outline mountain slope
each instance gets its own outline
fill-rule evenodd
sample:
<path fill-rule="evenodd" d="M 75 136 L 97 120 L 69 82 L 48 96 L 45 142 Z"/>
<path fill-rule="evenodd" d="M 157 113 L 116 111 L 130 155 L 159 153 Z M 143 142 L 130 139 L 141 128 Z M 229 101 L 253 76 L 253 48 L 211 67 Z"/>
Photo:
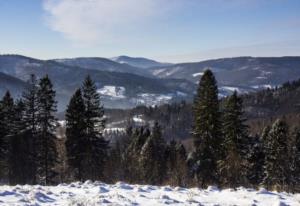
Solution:
<path fill-rule="evenodd" d="M 23 81 L 19 79 L 8 75 L 1 72 L 0 73 L 0 99 L 4 95 L 7 90 L 9 90 L 14 97 L 20 97 L 23 90 L 26 88 L 27 84 Z"/>
<path fill-rule="evenodd" d="M 135 57 L 123 56 L 119 56 L 117 57 L 111 58 L 112 60 L 122 64 L 127 64 L 132 66 L 141 68 L 146 69 L 153 67 L 156 67 L 172 65 L 169 63 L 164 63 L 158 62 L 154 60 L 141 57 Z"/>
<path fill-rule="evenodd" d="M 114 90 L 118 90 L 121 88 L 124 92 L 124 98 L 115 98 L 115 96 L 109 95 L 103 95 L 103 102 L 106 107 L 111 107 L 124 108 L 133 107 L 139 104 L 155 104 L 156 101 L 160 101 L 160 103 L 166 103 L 178 98 L 183 98 L 182 93 L 186 95 L 184 98 L 191 96 L 194 90 L 195 85 L 185 80 L 163 80 L 145 77 L 134 74 L 128 73 L 115 72 L 94 70 L 62 64 L 52 60 L 46 61 L 15 55 L 2 55 L 0 58 L 0 72 L 1 72 L 19 79 L 25 81 L 30 78 L 30 74 L 34 73 L 39 78 L 47 74 L 51 79 L 57 91 L 57 97 L 59 104 L 59 110 L 63 110 L 68 102 L 70 97 L 76 88 L 80 87 L 82 82 L 86 75 L 90 74 L 98 86 L 100 94 L 106 86 Z"/>
<path fill-rule="evenodd" d="M 279 85 L 287 81 L 295 80 L 300 78 L 300 57 L 272 57 L 268 58 L 262 57 L 258 58 L 252 57 L 238 57 L 234 58 L 228 58 L 204 61 L 200 62 L 178 64 L 169 66 L 152 68 L 152 74 L 160 78 L 169 78 L 186 79 L 192 82 L 196 83 L 199 79 L 205 69 L 210 68 L 215 74 L 219 84 L 219 86 L 224 86 L 247 87 L 255 89 L 261 87 L 265 87 Z"/>
<path fill-rule="evenodd" d="M 105 58 L 95 57 L 80 57 L 80 58 L 60 59 L 56 59 L 55 61 L 59 63 L 62 63 L 69 66 L 74 66 L 83 68 L 88 69 L 90 69 L 102 71 L 109 71 L 113 72 L 130 73 L 145 76 L 151 76 L 151 73 L 143 70 L 139 68 L 132 66 L 128 64 L 122 64 Z"/>

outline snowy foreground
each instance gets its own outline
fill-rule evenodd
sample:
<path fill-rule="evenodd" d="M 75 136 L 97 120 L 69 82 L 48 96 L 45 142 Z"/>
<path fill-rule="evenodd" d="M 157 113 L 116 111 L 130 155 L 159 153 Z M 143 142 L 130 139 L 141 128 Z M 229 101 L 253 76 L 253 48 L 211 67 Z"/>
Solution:
<path fill-rule="evenodd" d="M 235 191 L 230 189 L 223 190 L 219 190 L 213 187 L 203 190 L 196 188 L 186 189 L 186 188 L 163 186 L 163 187 L 144 185 L 130 185 L 123 183 L 118 183 L 111 185 L 98 182 L 93 183 L 88 181 L 84 183 L 61 184 L 57 186 L 46 187 L 42 186 L 31 186 L 27 185 L 21 186 L 0 186 L 0 205 L 81 205 L 79 206 L 87 205 L 91 206 L 96 205 L 147 205 L 151 206 L 164 205 L 245 205 L 281 206 L 288 205 L 300 205 L 300 194 L 293 195 L 286 193 L 269 192 L 263 189 L 256 190 L 240 188 Z"/>

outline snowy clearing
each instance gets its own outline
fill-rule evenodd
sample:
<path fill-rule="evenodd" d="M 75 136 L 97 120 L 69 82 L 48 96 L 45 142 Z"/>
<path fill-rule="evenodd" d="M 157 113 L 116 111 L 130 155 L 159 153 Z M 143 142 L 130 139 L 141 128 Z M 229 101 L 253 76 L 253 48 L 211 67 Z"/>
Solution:
<path fill-rule="evenodd" d="M 101 95 L 108 96 L 114 98 L 121 98 L 119 99 L 125 98 L 125 91 L 126 91 L 125 87 L 121 87 L 109 85 L 108 86 L 104 86 L 103 88 L 97 90 L 97 92 L 101 94 Z"/>
<path fill-rule="evenodd" d="M 200 73 L 195 73 L 191 75 L 194 77 L 201 76 L 205 73 L 201 72 L 198 72 Z"/>
<path fill-rule="evenodd" d="M 235 191 L 231 189 L 219 190 L 213 187 L 203 190 L 196 188 L 187 189 L 179 187 L 140 185 L 131 185 L 119 182 L 113 185 L 110 185 L 99 182 L 93 183 L 89 181 L 83 183 L 61 184 L 57 186 L 32 186 L 28 185 L 20 186 L 0 186 L 0 205 L 80 205 L 84 206 L 103 205 L 144 205 L 148 206 L 169 205 L 220 205 L 224 206 L 229 205 L 240 205 L 238 206 L 249 205 L 278 206 L 289 205 L 293 206 L 300 205 L 300 194 L 291 194 L 285 193 L 269 192 L 264 189 L 256 190 L 240 188 Z"/>

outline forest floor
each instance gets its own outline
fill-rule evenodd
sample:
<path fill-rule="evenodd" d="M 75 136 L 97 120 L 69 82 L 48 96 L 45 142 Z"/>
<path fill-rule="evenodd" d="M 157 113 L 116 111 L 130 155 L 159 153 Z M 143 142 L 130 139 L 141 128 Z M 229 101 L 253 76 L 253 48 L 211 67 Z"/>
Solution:
<path fill-rule="evenodd" d="M 80 206 L 107 205 L 144 205 L 148 206 L 171 205 L 216 205 L 227 206 L 231 205 L 248 206 L 252 205 L 263 206 L 283 206 L 288 205 L 295 206 L 300 205 L 300 194 L 295 194 L 271 192 L 264 189 L 256 190 L 243 188 L 239 188 L 235 190 L 231 189 L 220 190 L 214 187 L 209 187 L 204 190 L 196 188 L 187 188 L 164 186 L 138 185 L 131 185 L 121 182 L 111 185 L 98 182 L 92 182 L 88 181 L 84 183 L 61 184 L 57 186 L 34 186 L 28 185 L 6 186 L 0 186 L 0 205 L 36 205 L 63 205 L 69 206 L 73 205 Z"/>

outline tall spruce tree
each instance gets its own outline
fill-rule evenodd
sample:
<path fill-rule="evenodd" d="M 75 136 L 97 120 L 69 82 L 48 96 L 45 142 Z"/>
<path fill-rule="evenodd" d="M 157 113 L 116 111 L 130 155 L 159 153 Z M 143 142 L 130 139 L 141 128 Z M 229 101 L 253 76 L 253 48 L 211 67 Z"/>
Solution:
<path fill-rule="evenodd" d="M 30 184 L 37 184 L 36 177 L 36 172 L 37 166 L 36 164 L 37 148 L 36 148 L 38 120 L 38 82 L 36 76 L 32 73 L 28 82 L 27 82 L 29 86 L 25 90 L 22 95 L 22 101 L 24 104 L 24 114 L 22 118 L 23 122 L 26 126 L 25 130 L 23 134 L 24 142 L 24 150 L 26 150 L 26 164 L 27 168 L 23 171 L 26 173 L 27 180 L 25 181 Z"/>
<path fill-rule="evenodd" d="M 37 149 L 36 156 L 38 183 L 45 185 L 53 184 L 55 180 L 57 173 L 55 170 L 55 167 L 58 161 L 58 156 L 56 144 L 56 135 L 57 121 L 53 114 L 56 112 L 56 107 L 57 103 L 55 100 L 55 92 L 52 84 L 48 76 L 46 76 L 40 79 L 39 86 L 37 93 L 38 99 L 38 123 L 37 127 L 38 131 L 36 145 L 37 143 Z"/>
<path fill-rule="evenodd" d="M 143 179 L 142 171 L 140 162 L 139 160 L 141 156 L 141 152 L 142 148 L 149 137 L 150 137 L 151 133 L 149 129 L 148 128 L 140 127 L 142 128 L 133 129 L 135 130 L 129 129 L 127 130 L 127 134 L 130 138 L 130 142 L 128 146 L 125 151 L 124 160 L 124 166 L 125 180 L 132 183 L 137 183 L 142 181 Z"/>
<path fill-rule="evenodd" d="M 3 177 L 6 181 L 7 180 L 8 170 L 8 159 L 9 143 L 9 139 L 13 130 L 12 131 L 13 126 L 14 112 L 14 101 L 9 91 L 7 91 L 4 96 L 1 102 L 0 117 L 0 174 L 3 180 Z"/>
<path fill-rule="evenodd" d="M 281 190 L 286 188 L 288 184 L 288 175 L 289 171 L 286 159 L 287 155 L 288 147 L 287 142 L 288 138 L 288 126 L 284 120 L 278 119 L 273 125 L 267 137 L 265 142 L 266 146 L 265 166 L 265 175 L 263 183 L 268 189 L 276 189 Z"/>
<path fill-rule="evenodd" d="M 184 144 L 178 143 L 174 140 L 172 140 L 169 144 L 167 148 L 167 174 L 168 184 L 179 186 L 187 186 L 188 180 L 188 169 L 186 159 L 187 161 L 187 156 L 186 151 L 183 145 Z"/>
<path fill-rule="evenodd" d="M 299 128 L 295 128 L 292 134 L 292 141 L 290 158 L 290 169 L 289 167 L 290 172 L 289 177 L 290 189 L 294 192 L 300 192 L 300 130 Z"/>
<path fill-rule="evenodd" d="M 223 119 L 223 129 L 224 141 L 223 145 L 224 147 L 225 155 L 223 160 L 219 161 L 220 171 L 222 175 L 222 179 L 224 186 L 235 187 L 246 184 L 247 168 L 247 160 L 246 156 L 248 152 L 248 133 L 247 128 L 248 128 L 245 124 L 245 120 L 243 117 L 243 110 L 242 99 L 238 96 L 236 90 L 225 102 L 224 112 Z"/>
<path fill-rule="evenodd" d="M 8 163 L 9 175 L 9 183 L 13 185 L 18 184 L 24 184 L 28 183 L 28 162 L 28 147 L 26 139 L 27 136 L 26 131 L 26 125 L 23 120 L 24 115 L 24 111 L 25 106 L 21 99 L 16 102 L 14 113 L 14 118 L 12 126 L 12 130 L 11 134 L 9 138 L 9 153 L 8 151 L 9 159 Z"/>
<path fill-rule="evenodd" d="M 217 161 L 221 159 L 222 155 L 221 147 L 222 140 L 222 136 L 220 130 L 221 125 L 220 120 L 220 116 L 218 94 L 218 90 L 217 83 L 213 74 L 210 70 L 206 70 L 203 75 L 199 83 L 197 94 L 194 100 L 194 126 L 193 131 L 195 151 L 195 158 L 197 168 L 196 170 L 197 175 L 198 183 L 204 186 L 217 183 L 218 179 L 217 168 Z"/>
<path fill-rule="evenodd" d="M 84 168 L 83 166 L 84 156 L 86 152 L 85 149 L 87 148 L 86 135 L 85 111 L 85 107 L 80 88 L 74 94 L 71 99 L 66 111 L 66 147 L 68 164 L 70 168 L 73 171 L 75 180 L 83 181 L 84 179 L 83 172 Z"/>
<path fill-rule="evenodd" d="M 248 162 L 249 163 L 248 170 L 248 179 L 250 184 L 255 187 L 259 185 L 262 181 L 264 177 L 264 170 L 265 152 L 263 138 L 257 135 L 251 139 L 249 143 L 249 147 Z"/>
<path fill-rule="evenodd" d="M 87 174 L 86 178 L 93 180 L 98 180 L 103 178 L 104 165 L 107 158 L 108 142 L 104 139 L 103 134 L 104 126 L 105 128 L 104 111 L 103 107 L 101 104 L 99 93 L 97 92 L 97 88 L 94 82 L 89 75 L 88 75 L 84 81 L 82 88 L 83 94 L 83 98 L 85 106 L 85 116 L 86 132 L 85 130 L 86 138 L 86 145 L 85 166 Z"/>
<path fill-rule="evenodd" d="M 162 184 L 165 176 L 166 174 L 166 166 L 165 162 L 166 158 L 166 144 L 163 138 L 162 137 L 161 129 L 157 122 L 156 122 L 152 129 L 152 132 L 150 136 L 146 141 L 143 147 L 142 147 L 140 159 L 143 178 L 144 182 L 150 184 Z"/>

